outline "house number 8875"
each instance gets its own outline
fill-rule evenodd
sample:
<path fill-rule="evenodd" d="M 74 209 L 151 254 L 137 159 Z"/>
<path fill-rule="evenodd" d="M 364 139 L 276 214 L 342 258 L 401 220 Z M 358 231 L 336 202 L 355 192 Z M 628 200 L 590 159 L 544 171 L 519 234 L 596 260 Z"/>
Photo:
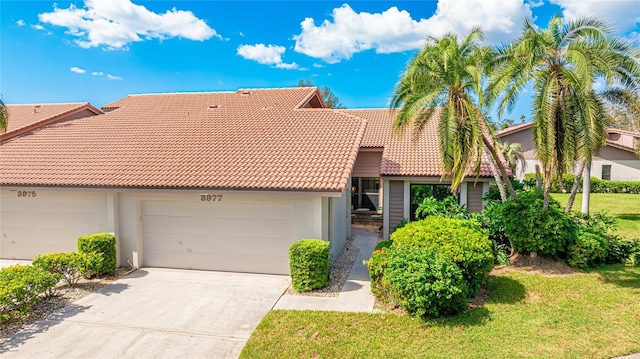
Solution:
<path fill-rule="evenodd" d="M 200 196 L 201 201 L 212 202 L 220 202 L 222 199 L 222 195 L 214 195 L 204 194 Z"/>

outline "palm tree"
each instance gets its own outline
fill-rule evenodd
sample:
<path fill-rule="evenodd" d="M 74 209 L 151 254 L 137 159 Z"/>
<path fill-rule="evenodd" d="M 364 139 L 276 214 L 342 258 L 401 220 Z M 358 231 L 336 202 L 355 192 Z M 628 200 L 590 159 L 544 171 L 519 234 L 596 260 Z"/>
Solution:
<path fill-rule="evenodd" d="M 498 148 L 504 157 L 511 171 L 515 175 L 516 173 L 518 163 L 523 167 L 525 163 L 525 159 L 523 153 L 523 146 L 519 143 L 510 143 L 506 141 L 504 142 L 498 142 Z"/>
<path fill-rule="evenodd" d="M 465 176 L 474 171 L 478 174 L 483 151 L 488 151 L 492 168 L 496 168 L 498 172 L 493 173 L 501 190 L 502 199 L 506 201 L 505 185 L 512 197 L 516 196 L 503 164 L 497 152 L 493 137 L 475 102 L 483 103 L 482 83 L 483 75 L 483 62 L 487 49 L 479 45 L 482 35 L 479 29 L 475 28 L 460 42 L 455 34 L 447 34 L 441 38 L 429 37 L 425 46 L 409 63 L 395 88 L 390 104 L 390 108 L 401 108 L 394 124 L 394 132 L 399 133 L 413 125 L 414 135 L 421 133 L 426 123 L 432 119 L 438 121 L 439 145 L 443 175 L 452 179 L 451 189 L 456 192 Z M 434 116 L 437 108 L 441 108 L 440 116 Z"/>
<path fill-rule="evenodd" d="M 487 91 L 487 97 L 490 102 L 496 99 L 500 100 L 499 115 L 505 110 L 512 110 L 519 94 L 530 81 L 534 82 L 533 107 L 534 138 L 538 160 L 542 163 L 544 178 L 544 208 L 548 208 L 549 194 L 554 176 L 557 179 L 574 168 L 576 161 L 584 162 L 588 168 L 592 157 L 604 143 L 608 117 L 604 116 L 603 102 L 593 89 L 596 81 L 601 80 L 609 88 L 636 89 L 638 85 L 639 63 L 632 43 L 613 36 L 611 28 L 601 21 L 589 18 L 563 23 L 562 19 L 556 16 L 551 19 L 546 29 L 538 29 L 529 20 L 525 21 L 522 34 L 514 43 L 495 49 L 490 66 L 493 72 Z"/>
<path fill-rule="evenodd" d="M 5 133 L 7 129 L 9 115 L 8 110 L 1 98 L 0 99 L 0 133 Z"/>

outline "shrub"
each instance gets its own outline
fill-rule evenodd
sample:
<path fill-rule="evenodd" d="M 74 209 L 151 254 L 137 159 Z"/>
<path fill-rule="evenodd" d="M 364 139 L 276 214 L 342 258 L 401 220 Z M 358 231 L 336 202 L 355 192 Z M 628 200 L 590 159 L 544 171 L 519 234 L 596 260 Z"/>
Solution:
<path fill-rule="evenodd" d="M 524 254 L 535 252 L 544 256 L 564 256 L 568 247 L 576 239 L 576 224 L 572 217 L 564 212 L 559 203 L 550 197 L 548 210 L 543 210 L 543 191 L 535 190 L 518 192 L 518 200 L 510 199 L 503 203 L 498 203 L 491 209 L 493 220 L 501 224 L 495 224 L 495 230 L 502 230 L 516 251 Z"/>
<path fill-rule="evenodd" d="M 476 219 L 485 230 L 487 230 L 489 239 L 493 242 L 492 248 L 493 248 L 496 258 L 495 264 L 508 264 L 508 257 L 511 251 L 511 243 L 505 233 L 504 223 L 502 211 L 504 206 L 502 202 L 496 201 L 492 201 L 487 204 L 481 214 L 476 214 Z"/>
<path fill-rule="evenodd" d="M 584 269 L 594 267 L 604 261 L 607 244 L 607 240 L 603 236 L 585 231 L 580 231 L 574 243 L 569 246 L 567 253 L 567 262 L 571 267 L 582 268 Z"/>
<path fill-rule="evenodd" d="M 470 298 L 474 297 L 481 286 L 486 280 L 494 262 L 494 258 L 491 244 L 486 233 L 476 221 L 438 217 L 429 217 L 423 220 L 414 222 L 395 232 L 391 237 L 393 241 L 393 247 L 405 247 L 414 246 L 427 247 L 437 254 L 441 254 L 450 259 L 459 267 L 467 283 L 469 291 L 466 295 Z"/>
<path fill-rule="evenodd" d="M 318 239 L 302 239 L 290 245 L 289 250 L 289 262 L 293 288 L 299 292 L 303 292 L 324 287 L 328 284 L 329 274 L 329 243 Z"/>
<path fill-rule="evenodd" d="M 396 226 L 394 226 L 391 232 L 392 233 L 408 224 L 409 222 L 407 218 L 403 218 Z"/>
<path fill-rule="evenodd" d="M 91 264 L 91 260 L 89 256 L 83 253 L 67 252 L 63 253 L 50 253 L 36 256 L 33 261 L 33 266 L 39 267 L 49 272 L 60 274 L 63 280 L 71 286 L 74 286 L 80 278 L 82 274 L 86 273 Z"/>
<path fill-rule="evenodd" d="M 630 259 L 633 255 L 636 250 L 640 251 L 640 244 L 637 244 L 635 240 L 618 237 L 620 236 L 611 235 L 607 238 L 606 255 L 605 253 L 604 263 L 607 264 L 623 263 Z"/>
<path fill-rule="evenodd" d="M 388 285 L 382 280 L 384 276 L 384 271 L 386 267 L 386 263 L 390 247 L 375 248 L 369 260 L 365 261 L 365 265 L 367 266 L 370 276 L 371 290 L 372 293 L 383 302 L 389 302 L 389 290 Z M 392 241 L 384 241 L 384 242 L 392 243 Z"/>
<path fill-rule="evenodd" d="M 376 246 L 375 245 L 374 251 L 380 249 L 388 248 L 392 246 L 393 242 L 392 240 L 387 240 L 379 242 Z"/>
<path fill-rule="evenodd" d="M 466 295 L 469 291 L 461 270 L 447 256 L 434 252 L 432 248 L 426 247 L 413 246 L 392 248 L 389 253 L 383 280 L 389 287 L 391 299 L 405 309 L 413 316 L 423 318 L 434 318 L 445 315 L 452 315 L 464 311 L 468 303 L 468 299 Z"/>
<path fill-rule="evenodd" d="M 49 295 L 53 289 L 60 280 L 62 275 L 48 272 L 41 268 L 29 265 L 14 265 L 16 266 L 7 267 L 0 269 L 0 322 L 6 321 L 13 316 L 25 313 L 30 309 L 32 304 L 40 299 L 41 295 Z"/>
<path fill-rule="evenodd" d="M 466 207 L 458 204 L 457 200 L 453 197 L 447 197 L 441 200 L 429 196 L 423 199 L 423 201 L 416 210 L 415 216 L 419 219 L 423 219 L 429 216 L 440 216 L 450 218 L 468 218 L 469 213 Z"/>
<path fill-rule="evenodd" d="M 89 255 L 91 260 L 90 271 L 98 275 L 109 275 L 114 273 L 117 265 L 116 250 L 116 239 L 114 235 L 109 233 L 98 233 L 78 237 L 77 246 L 78 253 L 83 253 Z M 93 253 L 99 254 L 99 256 L 93 255 Z"/>

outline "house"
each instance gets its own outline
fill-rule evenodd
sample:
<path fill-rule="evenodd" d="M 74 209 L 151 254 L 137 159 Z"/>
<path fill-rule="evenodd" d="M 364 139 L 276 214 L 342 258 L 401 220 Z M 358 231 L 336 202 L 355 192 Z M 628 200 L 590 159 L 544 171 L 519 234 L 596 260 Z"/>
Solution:
<path fill-rule="evenodd" d="M 425 191 L 446 192 L 448 187 L 441 179 L 434 120 L 417 139 L 390 136 L 395 113 L 385 109 L 363 110 L 328 110 L 316 88 L 289 88 L 285 89 L 243 89 L 233 92 L 156 94 L 132 95 L 102 107 L 104 112 L 95 116 L 53 122 L 0 140 L 0 258 L 30 259 L 38 253 L 74 250 L 77 236 L 95 232 L 116 233 L 119 264 L 125 265 L 282 274 L 288 274 L 288 245 L 302 238 L 319 238 L 330 242 L 331 256 L 337 257 L 349 236 L 352 212 L 361 209 L 383 216 L 385 239 L 393 227 L 414 210 L 413 192 Z M 479 176 L 465 180 L 459 195 L 459 201 L 477 212 L 482 208 L 482 197 L 492 176 L 484 163 Z"/>
<path fill-rule="evenodd" d="M 0 139 L 7 139 L 51 123 L 58 122 L 103 114 L 103 112 L 88 103 L 65 103 L 61 104 L 32 104 L 10 105 L 5 106 L 9 113 L 9 119 L 6 133 L 0 134 Z"/>
<path fill-rule="evenodd" d="M 637 133 L 610 128 L 607 129 L 608 137 L 603 148 L 594 156 L 591 167 L 591 176 L 607 180 L 632 181 L 640 181 L 640 159 L 635 155 L 635 151 L 640 143 L 640 133 Z M 517 177 L 522 179 L 526 173 L 535 173 L 535 165 L 539 163 L 536 156 L 535 145 L 533 138 L 533 124 L 529 122 L 507 128 L 496 133 L 497 137 L 503 142 L 518 143 L 522 144 L 525 161 L 525 166 L 518 165 L 517 173 Z"/>
<path fill-rule="evenodd" d="M 415 220 L 414 214 L 421 199 L 420 193 L 426 193 L 436 197 L 449 195 L 450 190 L 446 180 L 442 178 L 441 161 L 438 146 L 437 120 L 428 121 L 421 134 L 416 138 L 409 130 L 404 136 L 393 136 L 393 126 L 398 110 L 380 109 L 362 109 L 358 110 L 341 110 L 341 112 L 367 120 L 367 128 L 363 137 L 352 175 L 352 204 L 356 210 L 360 208 L 382 208 L 383 226 L 383 238 L 387 240 L 394 227 L 404 219 Z M 462 184 L 458 194 L 458 201 L 472 212 L 481 212 L 483 207 L 482 197 L 489 189 L 489 185 L 493 180 L 493 176 L 484 156 L 478 176 L 469 175 Z M 438 110 L 433 116 L 440 116 Z"/>

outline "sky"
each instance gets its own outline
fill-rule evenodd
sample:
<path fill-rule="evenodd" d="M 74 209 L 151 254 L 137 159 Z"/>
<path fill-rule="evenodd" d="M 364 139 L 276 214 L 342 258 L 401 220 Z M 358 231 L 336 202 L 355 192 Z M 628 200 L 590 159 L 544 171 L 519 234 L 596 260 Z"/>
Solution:
<path fill-rule="evenodd" d="M 423 46 L 426 37 L 453 33 L 463 37 L 474 25 L 483 28 L 487 45 L 497 45 L 518 38 L 525 17 L 544 29 L 553 14 L 569 20 L 582 16 L 598 16 L 614 26 L 618 35 L 640 42 L 640 0 L 436 0 L 414 1 L 179 1 L 101 0 L 71 1 L 10 1 L 0 0 L 0 94 L 5 103 L 89 102 L 98 108 L 130 94 L 147 93 L 233 91 L 242 88 L 273 88 L 294 86 L 301 80 L 309 80 L 316 86 L 329 87 L 347 108 L 386 108 L 395 85 L 407 64 Z M 530 89 L 522 94 L 514 110 L 502 117 L 517 120 L 530 117 Z M 494 110 L 492 120 L 500 120 Z"/>

